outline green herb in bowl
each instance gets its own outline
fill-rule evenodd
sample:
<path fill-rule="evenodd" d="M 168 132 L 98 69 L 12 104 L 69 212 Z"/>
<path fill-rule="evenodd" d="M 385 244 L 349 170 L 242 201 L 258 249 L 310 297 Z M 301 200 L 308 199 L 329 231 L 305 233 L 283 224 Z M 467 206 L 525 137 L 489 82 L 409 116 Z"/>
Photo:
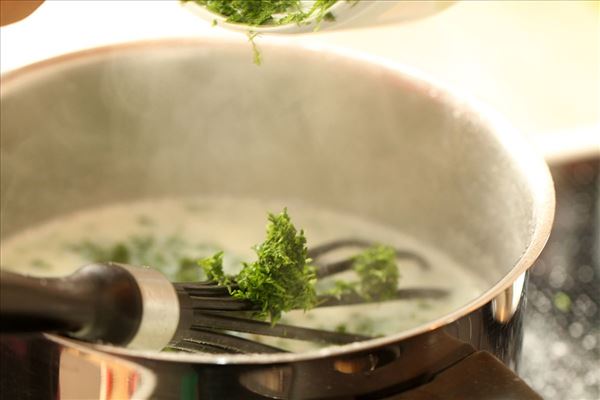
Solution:
<path fill-rule="evenodd" d="M 282 25 L 294 23 L 297 24 L 305 24 L 314 21 L 318 24 L 323 20 L 333 19 L 333 15 L 328 10 L 339 0 L 319 0 L 313 1 L 289 0 L 182 0 L 182 2 L 193 2 L 203 7 L 220 17 L 224 18 L 226 22 L 230 23 L 247 25 L 253 27 Z"/>

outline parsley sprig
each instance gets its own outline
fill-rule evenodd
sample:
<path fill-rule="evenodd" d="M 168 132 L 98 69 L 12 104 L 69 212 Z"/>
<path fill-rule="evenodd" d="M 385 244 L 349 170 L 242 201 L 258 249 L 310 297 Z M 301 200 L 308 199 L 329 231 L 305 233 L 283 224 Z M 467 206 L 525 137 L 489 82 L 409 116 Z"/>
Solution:
<path fill-rule="evenodd" d="M 229 285 L 234 279 L 238 286 L 230 292 L 233 297 L 250 301 L 259 308 L 258 317 L 269 318 L 273 324 L 281 318 L 282 313 L 294 309 L 301 309 L 308 310 L 316 306 L 317 298 L 315 288 L 316 276 L 314 267 L 309 265 L 310 260 L 307 256 L 306 239 L 302 230 L 297 232 L 285 208 L 279 215 L 269 214 L 269 220 L 266 240 L 261 244 L 254 247 L 257 257 L 256 261 L 249 263 L 243 263 L 243 267 L 239 274 L 233 278 L 224 274 L 221 261 L 222 253 L 199 261 L 199 265 L 203 268 L 207 276 L 223 285 Z"/>
<path fill-rule="evenodd" d="M 339 280 L 334 282 L 334 286 L 328 293 L 337 297 L 351 293 L 355 293 L 367 300 L 380 301 L 391 299 L 396 296 L 398 282 L 400 277 L 396 262 L 396 253 L 393 247 L 382 245 L 376 245 L 365 250 L 353 258 L 352 270 L 358 275 L 358 281 L 351 282 Z"/>
<path fill-rule="evenodd" d="M 250 263 L 243 263 L 243 268 L 237 276 L 228 276 L 223 272 L 222 261 L 222 252 L 198 262 L 208 277 L 222 285 L 230 288 L 230 294 L 236 298 L 250 301 L 259 308 L 258 317 L 267 318 L 273 323 L 277 322 L 283 313 L 295 309 L 309 310 L 314 307 L 318 301 L 315 288 L 316 278 L 315 268 L 309 265 L 311 261 L 307 256 L 306 239 L 302 230 L 298 232 L 292 223 L 286 208 L 279 215 L 269 214 L 266 240 L 255 248 L 257 260 Z M 378 245 L 367 249 L 354 257 L 353 268 L 359 279 L 355 282 L 339 281 L 334 282 L 334 288 L 326 294 L 338 296 L 354 293 L 367 300 L 379 301 L 393 298 L 396 293 L 399 278 L 395 250 L 388 246 Z"/>

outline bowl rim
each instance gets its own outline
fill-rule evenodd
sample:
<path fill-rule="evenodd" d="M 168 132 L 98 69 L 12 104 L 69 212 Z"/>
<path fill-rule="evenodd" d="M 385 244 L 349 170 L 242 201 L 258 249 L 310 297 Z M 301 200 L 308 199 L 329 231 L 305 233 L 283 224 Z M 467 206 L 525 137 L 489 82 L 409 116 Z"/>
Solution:
<path fill-rule="evenodd" d="M 531 238 L 529 244 L 507 274 L 484 292 L 461 307 L 432 321 L 395 334 L 360 342 L 299 353 L 267 354 L 233 354 L 215 355 L 170 353 L 129 349 L 107 345 L 91 344 L 50 334 L 44 336 L 52 341 L 93 353 L 98 352 L 133 358 L 172 362 L 219 365 L 261 365 L 305 361 L 352 354 L 358 352 L 366 352 L 441 328 L 484 306 L 507 289 L 532 266 L 547 242 L 553 223 L 555 207 L 554 186 L 548 167 L 541 155 L 534 151 L 523 136 L 493 109 L 463 91 L 443 83 L 415 68 L 358 51 L 314 43 L 293 44 L 281 37 L 269 37 L 260 43 L 264 50 L 275 53 L 300 52 L 316 58 L 333 57 L 342 65 L 351 63 L 372 71 L 385 72 L 399 82 L 409 83 L 425 93 L 436 93 L 436 99 L 442 101 L 449 107 L 476 115 L 480 124 L 487 127 L 491 135 L 495 137 L 527 182 L 531 193 L 534 212 L 531 223 Z M 212 38 L 169 38 L 120 43 L 82 50 L 61 55 L 34 63 L 5 73 L 0 76 L 0 97 L 7 95 L 29 80 L 33 80 L 48 69 L 66 67 L 76 63 L 139 50 L 188 46 L 236 46 L 242 51 L 247 51 L 247 43 L 232 39 Z"/>

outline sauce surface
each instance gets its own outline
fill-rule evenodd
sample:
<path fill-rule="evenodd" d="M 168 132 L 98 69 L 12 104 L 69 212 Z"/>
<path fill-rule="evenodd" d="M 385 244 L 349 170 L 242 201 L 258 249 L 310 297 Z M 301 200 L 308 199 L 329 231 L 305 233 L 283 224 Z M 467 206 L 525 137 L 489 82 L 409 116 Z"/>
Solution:
<path fill-rule="evenodd" d="M 264 241 L 267 212 L 279 213 L 285 205 L 297 229 L 304 229 L 309 247 L 334 240 L 346 238 L 360 238 L 416 253 L 427 259 L 430 268 L 424 268 L 412 260 L 398 259 L 400 277 L 399 288 L 429 287 L 446 289 L 450 295 L 442 299 L 417 299 L 388 301 L 383 303 L 313 309 L 309 312 L 293 311 L 285 314 L 280 322 L 302 326 L 370 335 L 387 335 L 418 326 L 453 311 L 482 293 L 486 286 L 479 278 L 468 273 L 446 256 L 393 229 L 352 216 L 306 205 L 220 197 L 216 198 L 187 198 L 151 200 L 111 205 L 69 214 L 21 232 L 3 241 L 0 246 L 0 262 L 3 268 L 38 276 L 58 276 L 68 274 L 90 261 L 88 252 L 82 250 L 86 243 L 107 248 L 123 242 L 129 246 L 144 245 L 151 248 L 146 259 L 173 280 L 178 278 L 180 258 L 195 259 L 209 256 L 220 250 L 225 251 L 224 268 L 228 274 L 238 271 L 242 262 L 256 259 L 252 246 Z M 319 345 L 286 339 L 251 337 L 293 351 L 313 349 Z M 324 279 L 317 284 L 317 290 L 324 290 L 333 280 Z M 353 279 L 352 272 L 335 275 L 333 279 Z M 347 255 L 356 254 L 357 249 L 347 249 Z"/>

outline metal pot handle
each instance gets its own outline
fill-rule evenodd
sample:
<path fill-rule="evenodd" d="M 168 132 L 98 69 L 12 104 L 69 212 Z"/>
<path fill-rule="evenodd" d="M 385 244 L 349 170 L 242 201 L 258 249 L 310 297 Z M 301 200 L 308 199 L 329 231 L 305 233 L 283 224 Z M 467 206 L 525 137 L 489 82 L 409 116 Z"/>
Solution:
<path fill-rule="evenodd" d="M 488 399 L 519 400 L 542 400 L 543 398 L 532 389 L 511 370 L 493 355 L 485 351 L 478 351 L 463 359 L 435 376 L 432 381 L 415 389 L 389 398 L 389 400 L 482 400 Z"/>

